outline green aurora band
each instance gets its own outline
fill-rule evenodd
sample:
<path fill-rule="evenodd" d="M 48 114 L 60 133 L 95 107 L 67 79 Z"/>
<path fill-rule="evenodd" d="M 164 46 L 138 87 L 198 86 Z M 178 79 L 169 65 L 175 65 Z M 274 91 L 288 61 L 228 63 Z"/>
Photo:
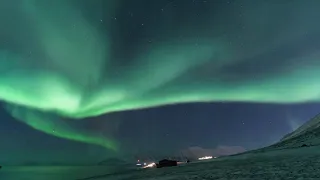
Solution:
<path fill-rule="evenodd" d="M 233 7 L 219 13 L 218 17 L 213 13 L 207 12 L 207 20 L 197 24 L 192 20 L 175 25 L 173 16 L 163 18 L 162 26 L 149 28 L 147 34 L 159 40 L 151 42 L 137 43 L 129 56 L 114 55 L 122 51 L 113 47 L 116 41 L 121 42 L 121 35 L 117 34 L 117 25 L 114 19 L 123 2 L 119 0 L 98 1 L 92 5 L 96 8 L 102 6 L 104 17 L 112 17 L 101 19 L 98 15 L 89 17 L 84 1 L 60 0 L 55 1 L 43 0 L 1 0 L 0 5 L 0 19 L 2 23 L 0 37 L 8 42 L 0 45 L 0 99 L 6 103 L 6 107 L 13 117 L 35 129 L 57 137 L 93 144 L 116 150 L 118 144 L 112 139 L 68 125 L 67 119 L 81 119 L 113 112 L 146 108 L 178 103 L 219 101 L 265 103 L 297 103 L 319 101 L 320 97 L 320 60 L 320 27 L 317 22 L 320 12 L 299 1 L 292 1 L 289 5 L 285 3 L 269 3 L 265 1 L 242 1 L 243 8 Z M 314 1 L 312 7 L 318 7 L 319 2 Z"/>

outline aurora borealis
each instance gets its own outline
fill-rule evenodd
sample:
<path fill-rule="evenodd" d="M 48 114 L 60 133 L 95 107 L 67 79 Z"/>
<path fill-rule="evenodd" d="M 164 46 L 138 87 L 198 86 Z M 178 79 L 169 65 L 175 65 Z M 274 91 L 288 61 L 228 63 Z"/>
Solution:
<path fill-rule="evenodd" d="M 84 121 L 88 118 L 109 113 L 141 109 L 166 105 L 196 102 L 237 102 L 289 104 L 293 103 L 318 102 L 320 98 L 320 76 L 319 67 L 320 27 L 317 22 L 320 12 L 316 9 L 320 4 L 317 0 L 306 3 L 299 1 L 209 1 L 185 0 L 149 2 L 141 0 L 133 2 L 122 0 L 94 1 L 50 0 L 0 0 L 1 37 L 0 52 L 0 99 L 4 102 L 6 110 L 16 119 L 39 131 L 58 137 L 102 146 L 111 149 L 118 149 L 116 140 L 70 125 L 67 121 Z"/>

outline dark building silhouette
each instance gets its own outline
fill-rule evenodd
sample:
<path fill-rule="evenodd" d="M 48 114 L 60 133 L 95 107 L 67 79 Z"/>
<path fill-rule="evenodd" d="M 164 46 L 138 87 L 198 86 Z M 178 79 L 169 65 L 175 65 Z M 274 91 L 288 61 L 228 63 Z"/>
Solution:
<path fill-rule="evenodd" d="M 162 160 L 158 162 L 160 163 L 156 164 L 157 169 L 158 168 L 169 167 L 173 166 L 177 166 L 178 165 L 177 161 L 173 160 L 164 159 Z"/>

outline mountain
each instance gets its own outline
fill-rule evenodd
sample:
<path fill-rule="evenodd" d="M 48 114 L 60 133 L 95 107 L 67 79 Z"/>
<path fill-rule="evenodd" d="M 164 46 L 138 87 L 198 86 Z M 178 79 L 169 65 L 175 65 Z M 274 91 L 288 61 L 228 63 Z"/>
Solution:
<path fill-rule="evenodd" d="M 320 114 L 318 114 L 307 122 L 294 131 L 286 135 L 277 143 L 265 148 L 263 148 L 260 150 L 281 149 L 294 148 L 310 146 L 315 146 L 320 145 Z"/>
<path fill-rule="evenodd" d="M 288 140 L 303 134 L 309 131 L 312 131 L 318 129 L 320 126 L 320 114 L 317 115 L 307 122 L 294 131 L 284 136 L 281 140 L 282 141 Z"/>
<path fill-rule="evenodd" d="M 307 122 L 294 131 L 286 135 L 278 142 L 269 146 L 262 148 L 254 150 L 248 151 L 234 155 L 230 155 L 233 157 L 234 156 L 240 156 L 244 155 L 261 153 L 273 151 L 289 149 L 293 149 L 302 147 L 319 146 L 320 144 L 320 114 L 318 114 Z"/>

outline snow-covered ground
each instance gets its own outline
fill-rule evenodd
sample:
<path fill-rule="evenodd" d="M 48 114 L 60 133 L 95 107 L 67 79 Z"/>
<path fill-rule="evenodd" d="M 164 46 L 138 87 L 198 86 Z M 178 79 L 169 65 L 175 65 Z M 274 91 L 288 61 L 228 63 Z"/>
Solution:
<path fill-rule="evenodd" d="M 293 179 L 291 180 L 304 179 L 320 179 L 320 116 L 317 116 L 299 128 L 294 132 L 287 135 L 280 142 L 268 147 L 232 156 L 214 159 L 209 161 L 197 163 L 192 163 L 182 166 L 158 169 L 133 170 L 111 170 L 110 167 L 99 166 L 93 167 L 4 167 L 0 171 L 0 180 L 95 180 L 233 180 L 231 179 L 240 180 L 268 180 Z M 305 143 L 306 147 L 302 147 Z"/>
<path fill-rule="evenodd" d="M 312 147 L 305 147 L 280 150 L 273 150 L 266 152 L 258 152 L 248 153 L 237 156 L 232 156 L 199 163 L 193 163 L 183 166 L 158 169 L 153 169 L 124 171 L 117 173 L 111 172 L 103 167 L 37 167 L 13 168 L 4 168 L 0 170 L 0 180 L 71 180 L 75 179 L 90 180 L 209 180 L 248 179 L 257 180 L 270 179 L 274 180 L 281 179 L 320 179 L 320 146 L 314 146 Z"/>
<path fill-rule="evenodd" d="M 257 180 L 270 179 L 274 180 L 281 179 L 320 179 L 320 146 L 315 147 L 310 147 L 273 151 L 262 153 L 244 154 L 240 156 L 236 156 L 213 160 L 209 162 L 197 163 L 191 164 L 181 167 L 175 167 L 159 169 L 151 169 L 143 171 L 135 171 L 128 173 L 123 173 L 115 175 L 108 175 L 90 179 L 109 180 L 209 180 L 248 179 Z"/>

